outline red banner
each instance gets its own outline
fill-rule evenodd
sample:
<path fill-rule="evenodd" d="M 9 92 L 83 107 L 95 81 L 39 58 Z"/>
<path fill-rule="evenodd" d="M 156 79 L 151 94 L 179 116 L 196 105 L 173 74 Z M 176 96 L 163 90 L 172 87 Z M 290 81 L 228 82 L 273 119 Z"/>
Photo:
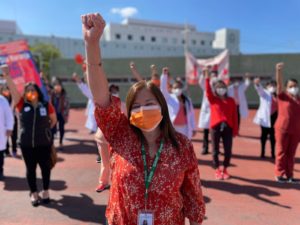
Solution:
<path fill-rule="evenodd" d="M 28 45 L 26 41 L 22 40 L 18 41 L 10 42 L 0 44 L 0 64 L 7 64 L 10 70 L 10 74 L 14 81 L 17 86 L 19 92 L 22 93 L 24 89 L 24 86 L 26 83 L 31 81 L 36 83 L 37 85 L 41 87 L 41 80 L 34 62 Z"/>

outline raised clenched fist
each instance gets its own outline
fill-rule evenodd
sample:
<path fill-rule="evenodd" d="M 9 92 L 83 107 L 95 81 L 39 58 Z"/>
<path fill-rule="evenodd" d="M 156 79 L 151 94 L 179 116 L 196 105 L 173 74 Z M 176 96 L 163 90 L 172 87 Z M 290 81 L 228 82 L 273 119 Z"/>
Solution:
<path fill-rule="evenodd" d="M 130 68 L 132 69 L 136 69 L 135 63 L 133 62 L 134 61 L 130 62 Z"/>
<path fill-rule="evenodd" d="M 82 23 L 82 29 L 84 41 L 87 43 L 85 44 L 99 44 L 100 39 L 102 35 L 106 24 L 104 20 L 100 14 L 99 13 L 96 13 L 92 14 L 81 15 Z"/>
<path fill-rule="evenodd" d="M 255 86 L 256 85 L 260 84 L 260 78 L 255 78 L 253 82 L 254 82 Z"/>
<path fill-rule="evenodd" d="M 1 69 L 3 73 L 4 78 L 8 76 L 9 74 L 9 68 L 7 64 L 4 64 L 0 66 Z"/>
<path fill-rule="evenodd" d="M 276 65 L 276 70 L 282 70 L 284 66 L 284 63 L 282 62 L 278 63 Z"/>
<path fill-rule="evenodd" d="M 72 75 L 72 80 L 76 82 L 76 83 L 80 83 L 81 81 L 81 80 L 78 74 L 74 72 Z"/>

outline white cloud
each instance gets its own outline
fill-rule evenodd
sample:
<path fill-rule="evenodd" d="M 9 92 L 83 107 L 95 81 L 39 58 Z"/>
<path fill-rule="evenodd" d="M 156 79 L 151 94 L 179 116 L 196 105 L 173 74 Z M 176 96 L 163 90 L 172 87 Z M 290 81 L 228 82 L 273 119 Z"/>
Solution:
<path fill-rule="evenodd" d="M 117 14 L 121 16 L 123 18 L 127 18 L 132 17 L 138 13 L 138 12 L 137 8 L 133 7 L 125 7 L 123 8 L 113 8 L 109 11 L 113 14 Z"/>

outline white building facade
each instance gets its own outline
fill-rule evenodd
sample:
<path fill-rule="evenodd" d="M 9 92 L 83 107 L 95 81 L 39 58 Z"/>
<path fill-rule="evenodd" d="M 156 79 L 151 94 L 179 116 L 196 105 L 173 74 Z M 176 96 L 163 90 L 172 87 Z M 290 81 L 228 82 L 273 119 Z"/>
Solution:
<path fill-rule="evenodd" d="M 169 23 L 154 22 L 134 19 L 128 19 L 123 23 L 119 24 L 113 23 L 109 24 L 105 29 L 101 42 L 102 51 L 105 58 L 124 58 L 147 57 L 183 57 L 185 48 L 198 57 L 212 56 L 216 55 L 225 49 L 229 49 L 231 55 L 235 55 L 240 54 L 240 34 L 239 30 L 231 29 L 221 29 L 214 32 L 200 32 L 196 30 L 195 26 L 189 25 L 180 25 Z M 48 43 L 57 47 L 65 58 L 72 58 L 78 53 L 84 54 L 84 44 L 82 39 L 58 37 L 54 36 L 40 36 L 23 34 L 14 21 L 0 21 L 0 43 L 8 42 L 15 40 L 26 39 L 30 45 L 34 45 L 38 43 Z"/>

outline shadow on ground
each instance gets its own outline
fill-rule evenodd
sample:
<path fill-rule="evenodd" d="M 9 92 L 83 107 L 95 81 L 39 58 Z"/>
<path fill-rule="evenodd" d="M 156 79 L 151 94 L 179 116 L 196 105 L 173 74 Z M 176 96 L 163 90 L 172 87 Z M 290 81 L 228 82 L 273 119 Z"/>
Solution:
<path fill-rule="evenodd" d="M 229 192 L 236 195 L 247 195 L 255 199 L 263 202 L 269 204 L 284 208 L 290 209 L 292 207 L 284 205 L 283 205 L 274 201 L 273 201 L 268 198 L 280 196 L 280 193 L 276 192 L 264 187 L 251 185 L 242 185 L 225 181 L 210 181 L 202 180 L 201 182 L 204 187 L 218 190 L 222 191 Z"/>
<path fill-rule="evenodd" d="M 50 204 L 46 205 L 42 205 L 45 207 L 56 210 L 60 213 L 70 218 L 84 222 L 89 223 L 106 224 L 105 214 L 106 206 L 104 205 L 100 205 L 94 204 L 94 202 L 92 198 L 85 194 L 81 193 L 80 196 L 78 196 L 62 195 L 62 198 L 58 200 L 52 200 Z"/>
<path fill-rule="evenodd" d="M 29 193 L 29 189 L 26 178 L 25 177 L 23 178 L 17 177 L 5 176 L 4 183 L 4 190 L 9 191 L 28 191 Z M 50 188 L 51 190 L 60 191 L 65 190 L 67 187 L 66 182 L 62 180 L 51 180 L 50 184 Z M 38 178 L 37 179 L 38 190 L 42 190 L 42 179 Z"/>

